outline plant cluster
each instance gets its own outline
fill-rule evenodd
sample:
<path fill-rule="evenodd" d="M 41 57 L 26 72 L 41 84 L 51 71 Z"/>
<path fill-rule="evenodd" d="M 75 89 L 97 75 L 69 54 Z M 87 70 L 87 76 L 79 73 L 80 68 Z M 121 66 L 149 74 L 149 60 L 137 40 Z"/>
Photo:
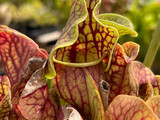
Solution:
<path fill-rule="evenodd" d="M 158 120 L 160 117 L 159 105 L 160 101 L 160 76 L 153 74 L 151 70 L 138 61 L 134 61 L 138 54 L 139 50 L 139 45 L 133 42 L 126 42 L 121 45 L 117 43 L 119 37 L 128 34 L 130 34 L 136 38 L 137 34 L 133 28 L 133 24 L 126 18 L 120 15 L 114 14 L 103 14 L 99 15 L 99 9 L 101 0 L 73 0 L 70 15 L 67 23 L 62 32 L 61 36 L 49 54 L 43 49 L 39 48 L 38 45 L 29 38 L 15 30 L 12 29 L 5 26 L 0 26 L 0 53 L 5 71 L 7 76 L 0 76 L 0 119 L 19 120 L 62 120 L 66 119 L 73 120 L 118 120 L 122 119 L 135 120 Z"/>

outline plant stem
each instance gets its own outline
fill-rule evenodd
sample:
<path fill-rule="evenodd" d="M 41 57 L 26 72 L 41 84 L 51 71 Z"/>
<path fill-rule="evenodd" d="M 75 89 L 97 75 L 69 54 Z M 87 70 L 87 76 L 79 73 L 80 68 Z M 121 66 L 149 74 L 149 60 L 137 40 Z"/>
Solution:
<path fill-rule="evenodd" d="M 51 79 L 47 79 L 47 81 L 48 89 L 52 88 L 53 84 L 52 80 Z"/>
<path fill-rule="evenodd" d="M 160 44 L 160 17 L 158 23 L 157 27 L 155 31 L 152 39 L 148 50 L 143 63 L 148 67 L 151 68 L 152 64 L 154 60 Z"/>

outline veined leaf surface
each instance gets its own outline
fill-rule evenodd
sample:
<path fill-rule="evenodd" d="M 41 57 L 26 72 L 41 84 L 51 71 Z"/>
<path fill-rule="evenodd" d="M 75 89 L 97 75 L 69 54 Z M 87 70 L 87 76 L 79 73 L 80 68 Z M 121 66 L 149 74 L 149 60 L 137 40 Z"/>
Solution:
<path fill-rule="evenodd" d="M 118 43 L 116 46 L 114 51 L 110 69 L 107 71 L 106 75 L 106 79 L 108 83 L 110 83 L 111 90 L 109 98 L 109 102 L 111 102 L 117 95 L 122 94 L 132 95 L 139 96 L 146 100 L 149 97 L 153 94 L 153 91 L 152 84 L 155 78 L 154 75 L 151 70 L 138 61 L 134 61 L 139 51 L 139 45 L 135 43 L 131 42 L 125 42 L 121 47 Z"/>
<path fill-rule="evenodd" d="M 20 81 L 21 74 L 23 73 L 30 58 L 35 57 L 39 57 L 43 59 L 47 59 L 47 56 L 45 50 L 43 50 L 39 49 L 38 45 L 30 39 L 24 35 L 20 33 L 15 30 L 12 29 L 5 26 L 0 26 L 0 54 L 2 59 L 2 63 L 5 69 L 5 71 L 7 75 L 8 76 L 12 86 Z"/>
<path fill-rule="evenodd" d="M 157 116 L 160 120 L 160 95 L 156 95 L 158 96 L 153 96 L 149 98 L 146 102 L 146 103 L 153 111 Z"/>
<path fill-rule="evenodd" d="M 11 102 L 10 98 L 11 100 L 11 96 L 10 89 L 11 89 L 9 80 L 7 76 L 2 76 L 4 77 L 0 76 L 0 119 L 5 120 L 3 119 L 8 119 L 10 112 L 12 108 Z"/>
<path fill-rule="evenodd" d="M 160 95 L 160 76 L 158 74 L 157 76 L 156 74 L 155 79 L 152 85 L 153 87 L 154 93 L 152 94 L 156 95 Z"/>
<path fill-rule="evenodd" d="M 60 97 L 70 104 L 79 111 L 83 118 L 84 120 L 85 118 L 87 119 L 104 120 L 104 111 L 103 106 L 98 90 L 94 81 L 92 77 L 89 73 L 89 71 L 85 68 L 70 67 L 63 65 L 59 64 L 55 64 L 55 69 L 57 73 L 56 77 L 53 80 L 56 91 Z"/>
<path fill-rule="evenodd" d="M 137 95 L 137 89 L 138 91 L 137 85 L 138 87 L 138 82 L 134 80 L 133 76 L 132 75 L 132 70 L 129 69 L 129 63 L 133 61 L 136 57 L 139 51 L 139 47 L 136 43 L 130 42 L 126 42 L 128 43 L 124 43 L 122 46 L 118 44 L 116 44 L 111 63 L 111 67 L 110 68 L 106 74 L 106 79 L 107 81 L 110 85 L 110 91 L 109 102 L 111 102 L 114 98 L 115 97 L 120 94 L 124 94 Z"/>
<path fill-rule="evenodd" d="M 137 97 L 133 96 L 125 95 L 120 95 L 116 97 L 109 106 L 106 112 L 106 116 L 111 120 L 158 120 L 158 118 L 145 102 L 141 99 Z"/>
<path fill-rule="evenodd" d="M 12 89 L 12 104 L 14 105 L 18 105 L 19 101 L 19 99 L 23 91 L 25 86 L 34 73 L 36 71 L 41 68 L 42 68 L 43 64 L 44 66 L 45 61 L 39 58 L 31 58 L 29 61 L 25 71 L 24 72 L 21 77 L 21 78 L 20 82 L 14 85 Z"/>
<path fill-rule="evenodd" d="M 73 0 L 71 8 L 70 16 L 67 23 L 62 32 L 62 34 L 60 38 L 57 43 L 52 50 L 49 58 L 50 64 L 49 68 L 52 74 L 52 75 L 48 77 L 52 77 L 55 76 L 55 71 L 53 65 L 53 61 L 57 63 L 63 64 L 68 66 L 81 67 L 85 67 L 94 65 L 99 63 L 105 58 L 109 59 L 108 60 L 108 64 L 106 66 L 106 70 L 108 70 L 110 64 L 111 58 L 115 44 L 116 44 L 119 37 L 118 29 L 120 25 L 119 23 L 115 23 L 105 24 L 99 20 L 99 9 L 101 1 L 102 0 Z M 135 35 L 137 33 L 133 30 L 129 30 L 133 32 L 123 32 L 126 34 L 131 34 Z M 126 28 L 122 25 L 121 27 L 122 31 Z M 128 30 L 131 28 L 129 27 L 126 29 Z"/>
<path fill-rule="evenodd" d="M 22 114 L 26 119 L 33 120 L 39 120 L 37 119 L 45 120 L 49 119 L 50 120 L 56 120 L 57 116 L 57 111 L 58 107 L 54 99 L 50 96 L 48 91 L 48 87 L 46 83 L 45 74 L 45 70 L 44 68 L 40 68 L 34 73 L 27 83 L 21 95 L 19 102 L 18 107 Z"/>

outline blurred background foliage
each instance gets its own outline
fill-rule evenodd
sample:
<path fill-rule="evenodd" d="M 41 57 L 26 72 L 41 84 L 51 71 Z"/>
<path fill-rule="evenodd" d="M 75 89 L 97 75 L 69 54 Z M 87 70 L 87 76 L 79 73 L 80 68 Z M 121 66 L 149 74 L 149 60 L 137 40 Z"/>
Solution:
<path fill-rule="evenodd" d="M 139 44 L 140 46 L 140 51 L 138 56 L 137 59 L 138 60 L 142 62 L 143 62 L 144 59 L 148 49 L 150 43 L 154 32 L 156 28 L 158 21 L 158 20 L 160 17 L 160 2 L 155 0 L 134 0 L 128 7 L 127 11 L 121 14 L 123 15 L 130 19 L 134 25 L 135 30 L 138 32 L 138 37 L 135 38 L 128 35 L 121 38 L 119 41 L 121 43 L 125 42 L 126 40 L 129 41 L 133 41 Z M 159 49 L 156 56 L 155 60 L 152 66 L 152 70 L 153 70 L 155 74 L 160 74 L 160 49 Z M 160 40 L 160 37 L 159 38 Z"/>
<path fill-rule="evenodd" d="M 69 15 L 71 3 L 72 0 L 0 0 L 0 24 L 8 25 L 9 26 L 20 31 L 21 32 L 29 36 L 30 37 L 38 43 L 37 41 L 36 41 L 38 36 L 44 33 L 48 33 L 52 31 L 58 30 L 60 31 L 64 26 L 67 21 Z M 135 29 L 138 33 L 138 37 L 134 38 L 128 35 L 125 36 L 121 38 L 118 42 L 121 44 L 127 41 L 133 41 L 139 44 L 140 44 L 140 52 L 137 59 L 143 62 L 145 56 L 151 40 L 152 38 L 153 33 L 157 25 L 158 20 L 160 17 L 160 0 L 102 0 L 101 14 L 102 13 L 106 12 L 111 13 L 118 13 L 127 17 L 133 22 Z M 156 57 L 156 58 L 152 67 L 152 71 L 153 70 L 155 74 L 160 74 L 160 48 L 159 50 Z M 42 45 L 42 47 L 44 47 L 49 48 L 50 43 L 45 45 L 47 46 Z M 56 42 L 53 42 L 51 46 L 54 46 L 52 45 Z"/>
<path fill-rule="evenodd" d="M 3 6 L 6 6 L 10 9 L 5 11 L 7 14 L 7 12 L 11 12 L 12 14 L 12 22 L 16 23 L 25 22 L 26 22 L 33 27 L 36 26 L 56 25 L 58 25 L 62 27 L 65 24 L 69 14 L 70 10 L 71 0 L 0 0 L 0 4 Z"/>

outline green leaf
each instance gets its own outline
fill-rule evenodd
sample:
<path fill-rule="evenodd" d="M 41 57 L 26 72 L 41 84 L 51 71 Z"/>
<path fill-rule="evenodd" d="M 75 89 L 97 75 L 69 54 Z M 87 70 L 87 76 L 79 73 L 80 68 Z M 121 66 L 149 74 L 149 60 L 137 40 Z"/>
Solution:
<path fill-rule="evenodd" d="M 105 25 L 111 26 L 116 28 L 118 31 L 120 37 L 127 34 L 131 34 L 133 37 L 137 37 L 138 36 L 137 32 L 134 31 L 134 28 L 132 22 L 128 19 L 123 16 L 116 14 L 109 13 L 107 14 L 100 14 L 99 17 L 99 21 L 103 23 Z"/>

